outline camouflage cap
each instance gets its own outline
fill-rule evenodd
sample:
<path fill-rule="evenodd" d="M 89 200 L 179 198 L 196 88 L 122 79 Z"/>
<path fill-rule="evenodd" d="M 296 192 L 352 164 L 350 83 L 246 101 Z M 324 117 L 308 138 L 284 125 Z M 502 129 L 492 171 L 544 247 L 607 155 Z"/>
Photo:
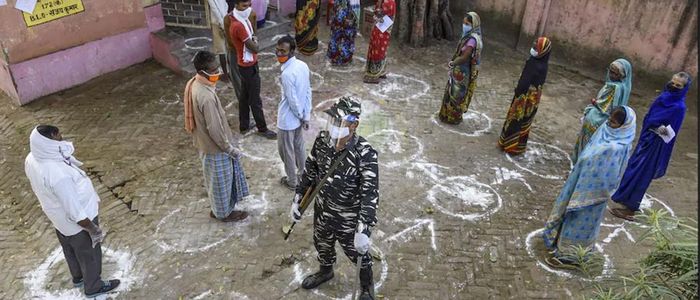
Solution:
<path fill-rule="evenodd" d="M 347 97 L 342 97 L 330 108 L 324 111 L 328 114 L 333 117 L 341 119 L 348 115 L 353 115 L 359 119 L 361 112 L 361 106 L 360 102 L 351 98 L 346 96 Z"/>

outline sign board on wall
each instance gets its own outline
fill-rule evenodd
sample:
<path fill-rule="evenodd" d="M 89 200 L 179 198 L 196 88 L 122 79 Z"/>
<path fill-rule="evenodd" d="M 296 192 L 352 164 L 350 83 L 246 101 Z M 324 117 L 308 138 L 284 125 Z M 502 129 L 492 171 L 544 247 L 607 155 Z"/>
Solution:
<path fill-rule="evenodd" d="M 23 13 L 24 20 L 28 27 L 34 26 L 48 22 L 67 16 L 79 13 L 84 11 L 82 0 L 38 0 L 32 14 Z"/>

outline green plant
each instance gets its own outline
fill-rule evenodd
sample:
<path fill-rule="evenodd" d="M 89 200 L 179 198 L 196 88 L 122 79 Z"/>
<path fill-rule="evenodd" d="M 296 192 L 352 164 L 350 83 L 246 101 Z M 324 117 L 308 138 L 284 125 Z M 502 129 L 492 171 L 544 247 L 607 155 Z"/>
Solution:
<path fill-rule="evenodd" d="M 640 261 L 639 270 L 634 273 L 617 277 L 606 283 L 610 287 L 602 288 L 603 283 L 593 282 L 595 289 L 592 299 L 698 299 L 698 268 L 697 221 L 688 219 L 679 219 L 669 216 L 666 211 L 658 210 L 651 210 L 639 217 L 639 221 L 648 224 L 649 228 L 636 243 L 648 240 L 653 241 L 654 245 L 652 252 Z"/>

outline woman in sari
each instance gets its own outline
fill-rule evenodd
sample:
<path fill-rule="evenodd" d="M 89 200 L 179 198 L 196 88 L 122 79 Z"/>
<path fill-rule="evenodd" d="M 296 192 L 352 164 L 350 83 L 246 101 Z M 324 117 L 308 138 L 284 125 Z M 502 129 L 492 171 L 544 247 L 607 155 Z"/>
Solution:
<path fill-rule="evenodd" d="M 366 83 L 379 83 L 381 79 L 386 78 L 386 56 L 391 34 L 391 27 L 384 32 L 381 32 L 377 26 L 373 26 L 371 34 L 371 38 L 367 56 L 367 61 L 365 69 L 365 74 L 363 80 Z M 382 23 L 385 15 L 394 20 L 396 8 L 395 0 L 377 0 L 375 11 L 375 23 Z"/>
<path fill-rule="evenodd" d="M 352 58 L 355 50 L 355 45 L 354 40 L 357 33 L 357 27 L 359 23 L 360 9 L 360 5 L 359 0 L 335 0 L 333 8 L 334 12 L 333 18 L 331 22 L 331 34 L 328 46 L 327 57 L 331 60 L 331 64 L 337 66 L 345 66 L 352 62 Z"/>
<path fill-rule="evenodd" d="M 596 98 L 592 99 L 590 104 L 584 109 L 584 115 L 582 119 L 582 127 L 577 137 L 577 139 L 571 161 L 575 164 L 579 155 L 585 148 L 590 138 L 596 131 L 598 127 L 608 119 L 609 112 L 616 107 L 628 104 L 632 86 L 632 68 L 630 63 L 624 59 L 616 59 L 608 68 L 605 85 L 599 91 Z"/>
<path fill-rule="evenodd" d="M 480 17 L 474 12 L 469 12 L 463 21 L 463 32 L 456 51 L 448 65 L 449 69 L 449 77 L 439 113 L 439 117 L 442 122 L 450 124 L 457 124 L 461 123 L 463 114 L 467 111 L 475 89 L 478 75 L 478 69 L 480 61 L 480 55 L 483 45 L 481 36 Z"/>
<path fill-rule="evenodd" d="M 635 136 L 636 122 L 636 116 L 633 110 L 625 105 L 613 110 L 607 123 L 601 125 L 591 138 L 589 144 L 580 156 L 555 202 L 544 228 L 543 237 L 545 246 L 550 250 L 553 256 L 546 259 L 547 263 L 555 267 L 569 267 L 577 262 L 572 249 L 578 245 L 591 251 L 598 236 L 607 201 L 618 186 L 632 149 L 632 142 Z"/>
<path fill-rule="evenodd" d="M 267 9 L 269 4 L 269 0 L 252 0 L 252 8 L 255 13 L 256 17 L 254 24 L 256 24 L 256 28 L 262 28 L 265 26 Z"/>
<path fill-rule="evenodd" d="M 611 198 L 613 202 L 610 211 L 613 215 L 633 222 L 635 212 L 640 210 L 640 204 L 652 180 L 657 179 L 665 175 L 668 167 L 674 146 L 686 112 L 686 95 L 692 82 L 690 75 L 684 71 L 674 75 L 666 85 L 661 93 L 653 102 L 643 120 L 643 126 L 634 152 L 629 162 L 619 187 Z M 668 127 L 669 125 L 675 134 L 672 138 L 665 141 L 664 137 L 671 137 Z"/>
<path fill-rule="evenodd" d="M 318 48 L 318 43 L 317 34 L 319 25 L 320 13 L 320 0 L 297 0 L 296 2 L 295 37 L 298 51 L 303 54 L 309 56 L 314 54 Z"/>
<path fill-rule="evenodd" d="M 498 143 L 499 147 L 507 153 L 515 155 L 520 154 L 525 152 L 531 125 L 538 108 L 543 86 L 546 79 L 551 46 L 551 41 L 545 37 L 540 37 L 535 41 L 533 46 L 530 51 L 530 55 L 521 74 L 518 84 L 503 126 Z"/>

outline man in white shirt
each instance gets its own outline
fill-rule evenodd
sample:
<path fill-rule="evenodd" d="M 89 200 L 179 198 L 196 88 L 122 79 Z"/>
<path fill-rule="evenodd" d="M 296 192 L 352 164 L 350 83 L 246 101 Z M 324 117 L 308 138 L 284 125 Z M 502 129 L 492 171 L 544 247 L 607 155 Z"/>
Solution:
<path fill-rule="evenodd" d="M 46 125 L 40 125 L 33 129 L 30 136 L 30 151 L 25 160 L 25 172 L 44 212 L 54 226 L 72 277 L 74 287 L 83 287 L 87 297 L 92 298 L 114 290 L 121 282 L 115 279 L 105 282 L 101 280 L 101 243 L 104 237 L 98 221 L 98 207 L 99 197 L 86 173 L 78 167 L 83 164 L 73 156 L 74 148 L 71 142 L 64 141 L 57 127 Z"/>
<path fill-rule="evenodd" d="M 212 47 L 211 52 L 215 53 L 219 57 L 220 65 L 224 73 L 223 80 L 228 81 L 230 77 L 229 72 L 226 67 L 227 66 L 226 55 L 227 54 L 226 37 L 224 25 L 224 20 L 228 13 L 229 7 L 227 1 L 223 0 L 208 0 L 207 3 L 209 7 L 210 17 L 210 24 L 212 31 Z"/>
<path fill-rule="evenodd" d="M 308 130 L 309 125 L 312 97 L 310 82 L 310 71 L 306 63 L 294 57 L 296 46 L 294 38 L 288 35 L 278 40 L 276 50 L 277 59 L 282 64 L 281 68 L 282 72 L 280 79 L 283 89 L 282 98 L 279 104 L 277 126 L 279 130 L 278 137 L 278 150 L 285 167 L 286 176 L 282 177 L 281 184 L 294 191 L 305 165 L 306 157 L 302 129 Z"/>

